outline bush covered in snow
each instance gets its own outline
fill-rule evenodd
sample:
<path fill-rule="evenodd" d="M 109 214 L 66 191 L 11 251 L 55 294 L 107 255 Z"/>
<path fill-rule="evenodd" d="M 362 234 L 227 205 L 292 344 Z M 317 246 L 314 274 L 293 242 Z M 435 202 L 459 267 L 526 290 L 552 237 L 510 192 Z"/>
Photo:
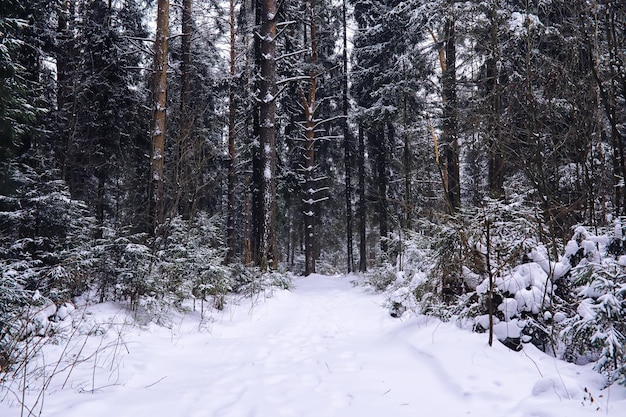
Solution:
<path fill-rule="evenodd" d="M 0 288 L 0 363 L 2 368 L 17 360 L 20 342 L 31 335 L 45 332 L 47 319 L 56 315 L 56 306 L 52 312 L 47 306 L 61 305 L 86 289 L 86 278 L 91 260 L 89 242 L 94 223 L 84 203 L 71 198 L 66 183 L 58 178 L 58 172 L 45 166 L 45 160 L 33 158 L 3 164 L 0 169 L 0 266 L 2 273 Z"/>
<path fill-rule="evenodd" d="M 411 234 L 405 245 L 408 258 L 421 259 L 416 263 L 408 263 L 404 269 L 396 265 L 394 278 L 392 266 L 369 276 L 375 288 L 387 290 L 391 316 L 401 316 L 405 310 L 437 316 L 444 320 L 456 320 L 480 332 L 493 332 L 493 336 L 512 348 L 520 349 L 524 343 L 532 343 L 544 351 L 577 363 L 595 362 L 597 370 L 605 374 L 611 381 L 626 383 L 626 260 L 622 218 L 618 219 L 611 230 L 594 229 L 594 233 L 581 226 L 574 228 L 572 238 L 564 245 L 555 240 L 545 241 L 546 231 L 541 217 L 533 210 L 517 205 L 487 200 L 481 208 L 464 211 L 441 223 L 422 222 L 422 234 Z"/>
<path fill-rule="evenodd" d="M 583 228 L 576 229 L 575 241 L 579 248 L 580 262 L 572 269 L 571 280 L 575 297 L 575 314 L 563 321 L 560 334 L 566 345 L 565 355 L 567 359 L 579 362 L 595 361 L 597 370 L 606 374 L 610 381 L 619 381 L 626 385 L 626 257 L 623 253 L 624 239 L 622 232 L 624 219 L 618 219 L 612 232 L 598 236 L 592 235 Z"/>

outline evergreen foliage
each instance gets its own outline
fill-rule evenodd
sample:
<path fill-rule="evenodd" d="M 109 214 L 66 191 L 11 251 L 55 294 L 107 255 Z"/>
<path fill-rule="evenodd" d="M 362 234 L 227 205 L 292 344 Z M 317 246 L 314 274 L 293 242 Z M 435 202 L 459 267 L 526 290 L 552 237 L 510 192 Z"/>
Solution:
<path fill-rule="evenodd" d="M 44 324 L 65 303 L 82 294 L 88 300 L 120 302 L 165 324 L 168 308 L 188 308 L 190 299 L 222 309 L 232 293 L 254 295 L 271 286 L 289 286 L 288 271 L 335 273 L 352 269 L 348 216 L 354 206 L 361 269 L 370 285 L 389 292 L 392 316 L 414 311 L 459 320 L 478 331 L 488 331 L 515 349 L 527 342 L 576 362 L 594 361 L 610 381 L 626 382 L 624 343 L 625 274 L 623 219 L 626 209 L 624 129 L 626 121 L 625 9 L 620 2 L 477 0 L 348 0 L 344 22 L 341 2 L 303 0 L 284 2 L 234 1 L 228 5 L 210 0 L 185 1 L 182 9 L 171 8 L 165 91 L 154 91 L 168 100 L 152 109 L 168 119 L 157 133 L 166 143 L 150 153 L 150 83 L 157 69 L 151 68 L 155 2 L 135 0 L 3 0 L 0 11 L 0 367 L 15 359 L 10 346 L 28 335 L 45 334 L 45 325 L 25 326 L 33 314 Z M 162 184 L 157 233 L 147 235 L 152 182 Z M 163 162 L 163 170 L 149 171 L 156 159 Z M 342 27 L 354 29 L 343 45 Z M 233 48 L 224 60 L 222 45 Z M 353 196 L 346 184 L 359 184 Z"/>
<path fill-rule="evenodd" d="M 579 263 L 572 271 L 572 282 L 576 296 L 576 312 L 572 317 L 562 323 L 561 333 L 567 346 L 566 356 L 569 360 L 589 362 L 595 361 L 597 370 L 605 374 L 611 382 L 618 381 L 622 384 L 626 384 L 626 353 L 623 348 L 626 341 L 626 259 L 624 255 L 607 253 L 618 242 L 623 242 L 622 231 L 622 218 L 616 222 L 614 231 L 600 238 L 592 235 L 582 227 L 578 229 L 575 237 L 582 257 Z"/>
<path fill-rule="evenodd" d="M 34 2 L 24 2 L 17 0 L 9 0 L 0 5 L 0 138 L 0 161 L 25 151 L 30 146 L 36 125 L 37 117 L 43 109 L 40 107 L 38 87 L 33 80 L 33 68 L 28 68 L 28 64 L 33 62 L 33 54 L 37 47 L 29 35 L 33 28 L 31 20 L 37 12 L 32 9 Z"/>

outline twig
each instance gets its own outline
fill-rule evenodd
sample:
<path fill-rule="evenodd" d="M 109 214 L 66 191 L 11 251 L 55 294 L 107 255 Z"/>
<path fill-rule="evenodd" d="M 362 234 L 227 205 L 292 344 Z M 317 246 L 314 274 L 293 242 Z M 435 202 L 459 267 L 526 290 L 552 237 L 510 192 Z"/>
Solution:
<path fill-rule="evenodd" d="M 145 389 L 146 387 L 146 389 L 151 387 L 157 384 L 166 378 L 168 377 L 166 376 L 165 376 L 161 378 L 155 382 L 144 387 Z"/>

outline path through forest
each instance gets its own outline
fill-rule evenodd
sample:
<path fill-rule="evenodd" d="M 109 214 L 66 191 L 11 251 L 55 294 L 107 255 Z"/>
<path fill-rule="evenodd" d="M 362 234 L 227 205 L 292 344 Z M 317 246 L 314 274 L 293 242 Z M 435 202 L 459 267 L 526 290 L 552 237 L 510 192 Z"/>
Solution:
<path fill-rule="evenodd" d="M 571 417 L 596 414 L 626 415 L 625 390 L 616 388 L 611 392 L 600 392 L 604 380 L 588 366 L 582 367 L 557 361 L 528 345 L 522 352 L 514 352 L 499 344 L 488 348 L 486 336 L 462 330 L 455 325 L 421 317 L 393 319 L 383 307 L 384 297 L 351 284 L 350 277 L 317 276 L 295 278 L 293 291 L 276 290 L 272 297 L 229 304 L 225 310 L 202 322 L 197 314 L 178 315 L 174 327 L 125 325 L 111 328 L 101 337 L 92 337 L 80 354 L 100 348 L 98 355 L 74 367 L 63 389 L 68 370 L 54 377 L 45 395 L 42 415 L 52 417 L 322 417 L 516 416 Z M 91 308 L 90 321 L 122 323 L 120 308 L 109 304 Z M 20 416 L 19 406 L 6 396 L 0 407 L 0 416 Z M 25 403 L 33 404 L 38 390 L 31 388 Z M 585 388 L 596 398 L 592 404 Z"/>

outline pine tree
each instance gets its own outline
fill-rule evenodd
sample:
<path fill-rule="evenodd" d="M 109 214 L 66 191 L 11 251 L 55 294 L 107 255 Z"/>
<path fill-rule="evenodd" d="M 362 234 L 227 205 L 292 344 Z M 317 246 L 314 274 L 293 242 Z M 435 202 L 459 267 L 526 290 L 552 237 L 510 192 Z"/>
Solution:
<path fill-rule="evenodd" d="M 150 232 L 155 233 L 164 220 L 165 203 L 164 192 L 164 169 L 167 101 L 167 73 L 169 26 L 169 2 L 165 0 L 158 0 L 155 51 L 153 64 L 152 99 L 152 125 L 151 129 L 152 145 L 150 157 L 149 204 Z"/>

